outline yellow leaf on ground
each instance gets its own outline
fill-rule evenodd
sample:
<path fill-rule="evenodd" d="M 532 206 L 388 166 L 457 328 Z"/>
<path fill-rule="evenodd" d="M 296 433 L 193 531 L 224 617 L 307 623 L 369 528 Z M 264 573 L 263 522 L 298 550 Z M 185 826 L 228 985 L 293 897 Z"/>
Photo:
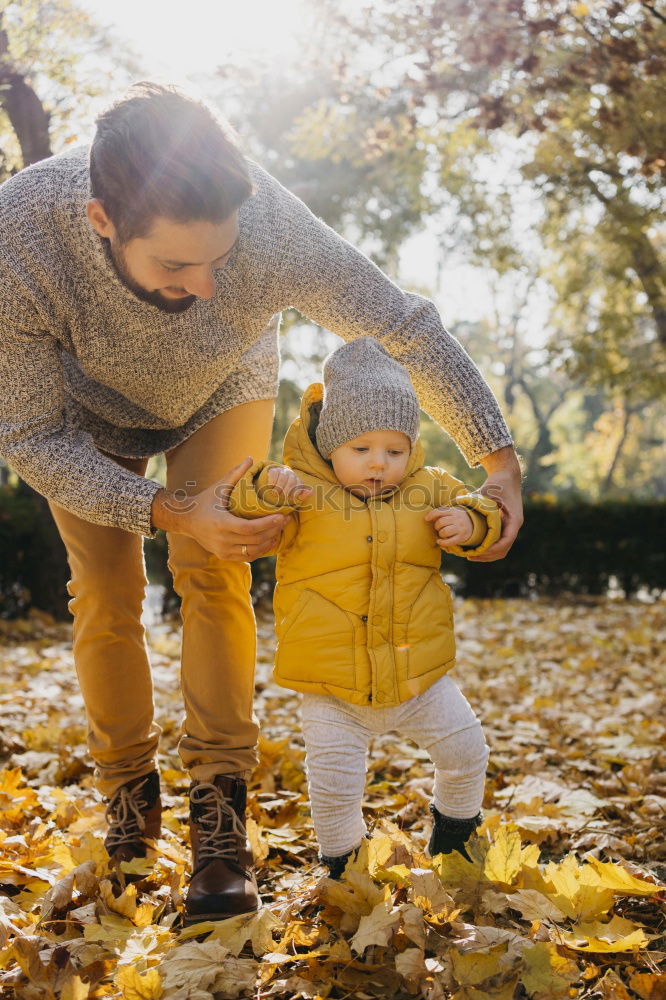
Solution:
<path fill-rule="evenodd" d="M 399 910 L 389 910 L 386 903 L 382 901 L 373 909 L 371 913 L 363 916 L 360 921 L 358 929 L 351 941 L 351 948 L 361 955 L 367 946 L 374 945 L 387 946 L 394 929 L 398 923 L 400 916 Z"/>
<path fill-rule="evenodd" d="M 424 948 L 426 941 L 426 931 L 423 911 L 419 906 L 408 903 L 400 904 L 401 917 L 402 921 L 401 928 L 403 934 L 411 941 L 420 948 Z"/>
<path fill-rule="evenodd" d="M 59 910 L 68 905 L 71 901 L 74 888 L 74 869 L 57 882 L 44 894 L 42 905 L 42 920 L 49 920 L 54 911 Z"/>
<path fill-rule="evenodd" d="M 504 946 L 499 946 L 486 953 L 473 952 L 461 954 L 453 949 L 450 953 L 450 957 L 453 975 L 458 984 L 463 987 L 475 986 L 497 974 L 501 971 L 500 960 L 505 951 Z"/>
<path fill-rule="evenodd" d="M 329 951 L 328 958 L 329 961 L 346 964 L 352 960 L 352 956 L 350 948 L 346 940 L 340 938 L 332 945 Z"/>
<path fill-rule="evenodd" d="M 539 920 L 562 921 L 565 915 L 547 896 L 533 889 L 520 889 L 506 896 L 509 906 L 521 913 L 522 918 L 530 921 Z"/>
<path fill-rule="evenodd" d="M 610 968 L 598 982 L 596 986 L 595 992 L 600 992 L 604 1000 L 631 1000 L 628 990 L 617 974 Z"/>
<path fill-rule="evenodd" d="M 94 861 L 95 869 L 95 874 L 99 877 L 108 870 L 108 855 L 101 837 L 97 837 L 90 833 L 85 833 L 82 837 L 70 839 L 69 843 L 59 842 L 55 844 L 52 853 L 52 857 L 67 872 L 82 865 L 87 862 Z"/>
<path fill-rule="evenodd" d="M 561 932 L 561 938 L 569 947 L 580 951 L 603 952 L 618 952 L 631 951 L 646 947 L 649 940 L 643 930 L 631 922 L 618 916 L 614 916 L 607 924 L 597 922 L 578 925 L 572 928 L 571 932 Z"/>
<path fill-rule="evenodd" d="M 574 855 L 569 855 L 560 864 L 550 863 L 546 866 L 542 881 L 548 895 L 558 908 L 567 916 L 574 920 L 589 920 L 607 913 L 614 900 L 613 890 L 602 885 L 595 870 L 587 864 L 581 866 Z"/>
<path fill-rule="evenodd" d="M 115 897 L 111 882 L 105 879 L 100 884 L 100 897 L 111 911 L 126 917 L 131 920 L 134 920 L 137 909 L 136 897 L 137 893 L 136 887 L 132 884 L 128 885 L 119 897 Z"/>
<path fill-rule="evenodd" d="M 12 769 L 5 769 L 0 772 L 0 804 L 5 819 L 10 818 L 14 813 L 18 816 L 39 804 L 38 796 L 34 789 L 26 784 L 20 767 Z"/>
<path fill-rule="evenodd" d="M 105 943 L 111 947 L 116 946 L 120 948 L 136 930 L 131 923 L 117 913 L 100 916 L 99 923 L 86 924 L 84 928 L 84 937 L 86 941 Z"/>
<path fill-rule="evenodd" d="M 484 876 L 491 881 L 508 887 L 512 884 L 521 867 L 521 841 L 519 832 L 514 825 L 510 824 L 499 828 L 494 836 L 485 858 L 483 869 Z"/>
<path fill-rule="evenodd" d="M 644 1000 L 666 1000 L 666 974 L 637 974 L 633 975 L 629 981 L 629 988 Z"/>
<path fill-rule="evenodd" d="M 255 864 L 257 865 L 268 857 L 270 851 L 270 847 L 264 835 L 263 827 L 259 824 L 251 817 L 247 817 L 246 822 L 246 829 Z"/>
<path fill-rule="evenodd" d="M 414 904 L 431 913 L 438 913 L 443 912 L 449 915 L 455 908 L 454 898 L 446 891 L 437 875 L 429 869 L 412 869 L 410 877 Z"/>
<path fill-rule="evenodd" d="M 428 971 L 425 964 L 424 953 L 422 949 L 418 948 L 407 948 L 405 951 L 397 955 L 395 959 L 395 966 L 398 973 L 407 979 L 416 981 L 427 975 Z"/>
<path fill-rule="evenodd" d="M 491 989 L 481 990 L 474 987 L 464 987 L 459 990 L 453 995 L 452 1000 L 513 1000 L 517 979 L 514 978 L 503 984 L 497 989 Z M 445 997 L 443 993 L 437 994 L 438 1000 Z"/>
<path fill-rule="evenodd" d="M 600 885 L 620 893 L 638 896 L 643 895 L 651 895 L 663 891 L 663 887 L 635 877 L 620 865 L 608 862 L 604 863 L 593 857 L 589 857 L 587 861 L 599 877 Z"/>
<path fill-rule="evenodd" d="M 79 976 L 74 975 L 65 982 L 61 989 L 60 996 L 60 1000 L 87 1000 L 90 990 L 90 983 L 84 983 Z"/>
<path fill-rule="evenodd" d="M 301 920 L 295 920 L 288 924 L 277 946 L 277 950 L 285 950 L 286 946 L 292 944 L 297 947 L 305 947 L 310 948 L 328 939 L 329 934 L 325 926 L 313 926 Z M 271 947 L 266 947 L 262 951 L 272 951 L 273 940 L 271 935 Z M 276 926 L 281 926 L 277 918 L 273 918 Z"/>
<path fill-rule="evenodd" d="M 579 976 L 579 969 L 574 962 L 561 956 L 553 943 L 539 942 L 523 951 L 522 957 L 525 967 L 520 979 L 528 994 L 536 1000 L 549 1000 L 564 995 L 568 992 L 569 984 Z"/>
<path fill-rule="evenodd" d="M 161 964 L 161 971 L 164 983 L 169 990 L 184 986 L 213 993 L 220 973 L 229 960 L 229 951 L 217 941 L 209 940 L 203 943 L 191 942 L 176 947 Z"/>
<path fill-rule="evenodd" d="M 367 844 L 368 858 L 368 869 L 373 876 L 378 870 L 385 867 L 394 852 L 394 843 L 388 835 L 384 834 L 375 834 Z"/>
<path fill-rule="evenodd" d="M 197 937 L 208 930 L 212 932 L 207 940 L 210 941 L 215 940 L 233 955 L 239 955 L 246 943 L 251 937 L 253 924 L 257 918 L 257 913 L 243 913 L 220 921 L 212 922 L 203 922 L 186 929 L 180 933 L 179 938 L 181 942 L 193 937 Z"/>
<path fill-rule="evenodd" d="M 150 925 L 157 907 L 155 905 L 148 903 L 143 903 L 137 906 L 133 921 L 137 927 L 145 927 Z"/>
<path fill-rule="evenodd" d="M 389 885 L 378 888 L 371 877 L 365 873 L 351 871 L 344 883 L 324 877 L 318 887 L 318 894 L 326 903 L 339 909 L 343 912 L 360 916 L 368 914 L 379 903 L 391 897 Z"/>
<path fill-rule="evenodd" d="M 454 850 L 451 854 L 446 854 L 437 855 L 433 863 L 433 869 L 439 876 L 445 887 L 458 888 L 477 887 L 484 878 L 482 865 L 474 862 L 469 862 Z"/>
<path fill-rule="evenodd" d="M 157 969 L 151 969 L 140 975 L 133 966 L 125 966 L 120 969 L 114 979 L 116 985 L 121 989 L 124 1000 L 160 1000 L 163 994 L 163 988 L 160 975 Z"/>

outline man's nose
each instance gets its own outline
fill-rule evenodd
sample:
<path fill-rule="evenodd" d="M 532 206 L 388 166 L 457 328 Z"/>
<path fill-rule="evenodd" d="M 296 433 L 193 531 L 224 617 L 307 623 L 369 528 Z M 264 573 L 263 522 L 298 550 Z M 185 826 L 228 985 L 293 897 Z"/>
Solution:
<path fill-rule="evenodd" d="M 184 282 L 183 286 L 188 293 L 195 296 L 206 299 L 212 298 L 215 294 L 216 288 L 214 276 L 211 268 L 207 267 L 204 269 L 193 269 Z"/>

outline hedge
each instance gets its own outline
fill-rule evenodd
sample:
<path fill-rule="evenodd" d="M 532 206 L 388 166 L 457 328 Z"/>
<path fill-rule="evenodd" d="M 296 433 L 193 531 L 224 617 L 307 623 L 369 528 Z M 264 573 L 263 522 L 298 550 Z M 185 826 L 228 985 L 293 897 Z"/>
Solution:
<path fill-rule="evenodd" d="M 598 503 L 579 501 L 557 502 L 533 498 L 525 503 L 525 522 L 508 556 L 503 560 L 481 564 L 451 557 L 443 560 L 445 573 L 452 572 L 459 578 L 457 593 L 468 596 L 497 597 L 525 596 L 533 594 L 550 595 L 562 593 L 600 595 L 607 593 L 612 577 L 628 598 L 644 588 L 651 592 L 662 592 L 666 587 L 666 559 L 665 542 L 666 501 L 622 501 L 610 500 Z"/>
<path fill-rule="evenodd" d="M 455 591 L 465 596 L 496 597 L 568 594 L 603 595 L 614 578 L 628 598 L 643 588 L 654 594 L 666 590 L 666 555 L 664 550 L 666 501 L 609 501 L 594 503 L 581 500 L 562 502 L 533 498 L 525 503 L 525 523 L 509 555 L 502 561 L 478 564 L 446 555 L 443 559 L 443 573 L 454 578 Z M 0 617 L 17 617 L 33 606 L 60 618 L 67 617 L 65 584 L 68 575 L 64 549 L 44 501 L 26 488 L 15 489 L 0 486 Z M 166 566 L 166 539 L 162 534 L 145 544 L 149 579 L 166 585 L 166 605 L 177 605 Z M 273 559 L 262 559 L 252 563 L 254 587 L 256 595 L 269 593 L 274 579 Z"/>
<path fill-rule="evenodd" d="M 68 617 L 66 583 L 69 576 L 65 549 L 55 526 L 46 500 L 21 481 L 18 487 L 0 486 L 0 618 L 15 618 L 23 615 L 32 607 L 49 612 L 57 619 Z"/>

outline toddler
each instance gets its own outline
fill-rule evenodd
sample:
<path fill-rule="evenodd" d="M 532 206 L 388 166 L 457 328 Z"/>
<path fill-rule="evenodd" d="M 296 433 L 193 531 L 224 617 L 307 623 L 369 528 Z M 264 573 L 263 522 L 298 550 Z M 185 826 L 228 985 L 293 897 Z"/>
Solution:
<path fill-rule="evenodd" d="M 299 417 L 292 424 L 284 441 L 283 466 L 268 462 L 256 463 L 232 490 L 230 511 L 246 517 L 292 512 L 277 549 L 275 608 L 277 643 L 274 677 L 278 684 L 303 693 L 302 720 L 313 822 L 323 861 L 337 878 L 367 832 L 362 812 L 369 736 L 396 731 L 429 752 L 435 773 L 429 853 L 460 851 L 479 822 L 488 752 L 480 722 L 448 673 L 456 663 L 450 590 L 440 575 L 441 549 L 463 557 L 483 552 L 501 535 L 498 505 L 484 496 L 469 493 L 461 482 L 439 468 L 425 467 L 419 436 L 419 405 L 407 371 L 372 338 L 364 337 L 340 347 L 325 361 L 322 384 L 312 384 L 304 394 Z"/>

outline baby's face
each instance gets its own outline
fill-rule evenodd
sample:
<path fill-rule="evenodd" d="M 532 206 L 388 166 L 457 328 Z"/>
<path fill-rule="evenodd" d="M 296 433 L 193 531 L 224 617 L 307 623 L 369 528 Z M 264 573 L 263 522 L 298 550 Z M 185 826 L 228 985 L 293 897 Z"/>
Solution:
<path fill-rule="evenodd" d="M 380 494 L 386 490 L 397 485 L 404 475 L 409 458 L 411 445 L 409 437 L 401 432 L 393 430 L 377 430 L 362 434 L 334 450 L 330 458 L 335 473 L 340 483 L 351 492 L 363 499 Z"/>

